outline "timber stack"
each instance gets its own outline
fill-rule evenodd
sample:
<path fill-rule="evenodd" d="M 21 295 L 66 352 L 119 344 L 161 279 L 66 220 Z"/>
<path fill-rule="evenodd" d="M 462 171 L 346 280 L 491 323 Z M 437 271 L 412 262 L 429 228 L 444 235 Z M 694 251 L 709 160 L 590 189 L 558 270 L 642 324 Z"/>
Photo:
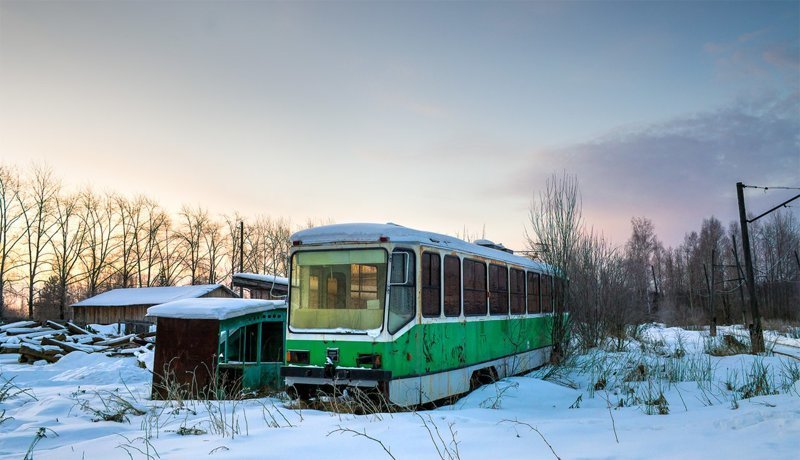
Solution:
<path fill-rule="evenodd" d="M 20 321 L 0 326 L 0 353 L 18 353 L 20 363 L 32 363 L 42 360 L 52 363 L 57 361 L 66 354 L 73 352 L 93 353 L 102 352 L 109 356 L 134 356 L 143 351 L 142 349 L 152 350 L 155 342 L 155 332 L 136 334 L 124 334 L 102 333 L 93 330 L 89 327 L 83 328 L 71 322 L 61 323 L 50 321 L 39 322 L 33 321 Z"/>

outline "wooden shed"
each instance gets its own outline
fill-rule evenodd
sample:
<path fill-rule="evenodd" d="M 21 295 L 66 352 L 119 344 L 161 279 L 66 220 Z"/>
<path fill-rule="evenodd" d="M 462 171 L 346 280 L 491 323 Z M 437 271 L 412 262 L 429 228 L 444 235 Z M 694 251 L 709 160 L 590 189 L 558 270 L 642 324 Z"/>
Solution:
<path fill-rule="evenodd" d="M 226 286 L 219 284 L 204 285 L 131 288 L 114 289 L 84 300 L 72 305 L 75 321 L 85 324 L 102 324 L 125 323 L 152 321 L 152 319 L 146 318 L 147 308 L 172 301 L 190 298 L 232 298 L 239 297 Z"/>
<path fill-rule="evenodd" d="M 167 399 L 173 397 L 227 398 L 243 391 L 256 391 L 263 388 L 280 389 L 284 386 L 279 373 L 284 360 L 286 301 L 251 299 L 205 299 L 185 299 L 148 308 L 148 316 L 157 317 L 157 329 L 152 392 L 153 399 Z"/>
<path fill-rule="evenodd" d="M 232 286 L 235 288 L 242 288 L 247 290 L 250 298 L 271 300 L 278 299 L 284 299 L 288 296 L 289 282 L 288 278 L 267 274 L 245 273 L 235 273 L 232 277 Z"/>

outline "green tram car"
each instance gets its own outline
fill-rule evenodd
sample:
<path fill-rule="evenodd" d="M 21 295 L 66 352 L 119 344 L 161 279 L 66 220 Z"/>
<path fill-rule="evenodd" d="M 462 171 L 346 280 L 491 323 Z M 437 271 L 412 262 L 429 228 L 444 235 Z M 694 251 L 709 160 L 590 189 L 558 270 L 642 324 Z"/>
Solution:
<path fill-rule="evenodd" d="M 525 372 L 548 362 L 552 347 L 553 292 L 560 284 L 553 282 L 551 267 L 516 255 L 499 245 L 483 240 L 472 244 L 453 237 L 411 229 L 393 224 L 338 224 L 303 230 L 292 235 L 288 324 L 286 338 L 286 365 L 280 369 L 290 393 L 303 399 L 334 388 L 357 387 L 382 393 L 393 405 L 410 406 L 435 401 L 468 392 L 482 382 Z"/>

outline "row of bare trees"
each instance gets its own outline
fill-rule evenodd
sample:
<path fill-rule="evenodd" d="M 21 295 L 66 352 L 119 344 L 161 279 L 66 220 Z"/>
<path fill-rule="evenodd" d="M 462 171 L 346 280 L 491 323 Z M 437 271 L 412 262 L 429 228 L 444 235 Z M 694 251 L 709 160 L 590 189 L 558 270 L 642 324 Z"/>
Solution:
<path fill-rule="evenodd" d="M 15 167 L 0 164 L 0 316 L 56 317 L 64 318 L 70 315 L 68 305 L 77 300 L 119 287 L 167 286 L 184 284 L 229 283 L 232 274 L 242 267 L 244 271 L 287 275 L 286 258 L 292 226 L 288 220 L 265 217 L 247 219 L 237 213 L 216 217 L 201 207 L 184 206 L 177 215 L 172 215 L 151 198 L 143 196 L 129 197 L 113 193 L 100 194 L 88 188 L 77 191 L 68 191 L 49 168 L 36 165 L 22 172 Z M 244 220 L 243 260 L 240 261 L 240 224 Z"/>
<path fill-rule="evenodd" d="M 659 251 L 653 262 L 662 285 L 664 306 L 661 317 L 686 322 L 707 322 L 714 319 L 728 324 L 736 322 L 748 324 L 752 322 L 749 312 L 747 288 L 744 279 L 744 265 L 741 234 L 739 222 L 732 222 L 726 227 L 713 216 L 703 220 L 700 230 L 686 234 L 683 243 L 677 247 Z M 769 319 L 794 320 L 800 319 L 800 227 L 797 217 L 792 212 L 778 211 L 750 225 L 750 235 L 755 277 L 756 293 L 762 316 Z"/>
<path fill-rule="evenodd" d="M 750 323 L 748 296 L 744 280 L 740 226 L 732 221 L 727 228 L 713 216 L 703 221 L 699 232 L 691 231 L 677 248 L 665 248 L 658 238 L 652 221 L 643 217 L 633 217 L 631 236 L 623 246 L 617 247 L 583 221 L 579 185 L 576 177 L 565 174 L 552 176 L 532 202 L 529 216 L 528 247 L 551 266 L 554 274 L 566 277 L 570 283 L 556 305 L 567 305 L 570 321 L 559 324 L 561 316 L 556 316 L 554 343 L 562 344 L 570 331 L 574 332 L 585 347 L 597 346 L 605 337 L 617 338 L 621 346 L 630 326 L 650 320 L 659 320 L 673 324 Z M 794 213 L 779 211 L 750 226 L 758 300 L 763 318 L 800 321 L 800 225 Z"/>

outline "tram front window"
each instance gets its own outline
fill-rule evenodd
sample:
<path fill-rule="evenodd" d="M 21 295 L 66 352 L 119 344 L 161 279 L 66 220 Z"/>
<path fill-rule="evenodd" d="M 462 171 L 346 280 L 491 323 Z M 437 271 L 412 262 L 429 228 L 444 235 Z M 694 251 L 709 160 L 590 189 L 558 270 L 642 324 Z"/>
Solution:
<path fill-rule="evenodd" d="M 352 250 L 312 251 L 295 253 L 292 258 L 292 268 L 289 325 L 293 330 L 327 330 L 362 331 L 378 329 L 382 326 L 386 288 L 387 252 L 381 249 L 360 249 Z"/>

